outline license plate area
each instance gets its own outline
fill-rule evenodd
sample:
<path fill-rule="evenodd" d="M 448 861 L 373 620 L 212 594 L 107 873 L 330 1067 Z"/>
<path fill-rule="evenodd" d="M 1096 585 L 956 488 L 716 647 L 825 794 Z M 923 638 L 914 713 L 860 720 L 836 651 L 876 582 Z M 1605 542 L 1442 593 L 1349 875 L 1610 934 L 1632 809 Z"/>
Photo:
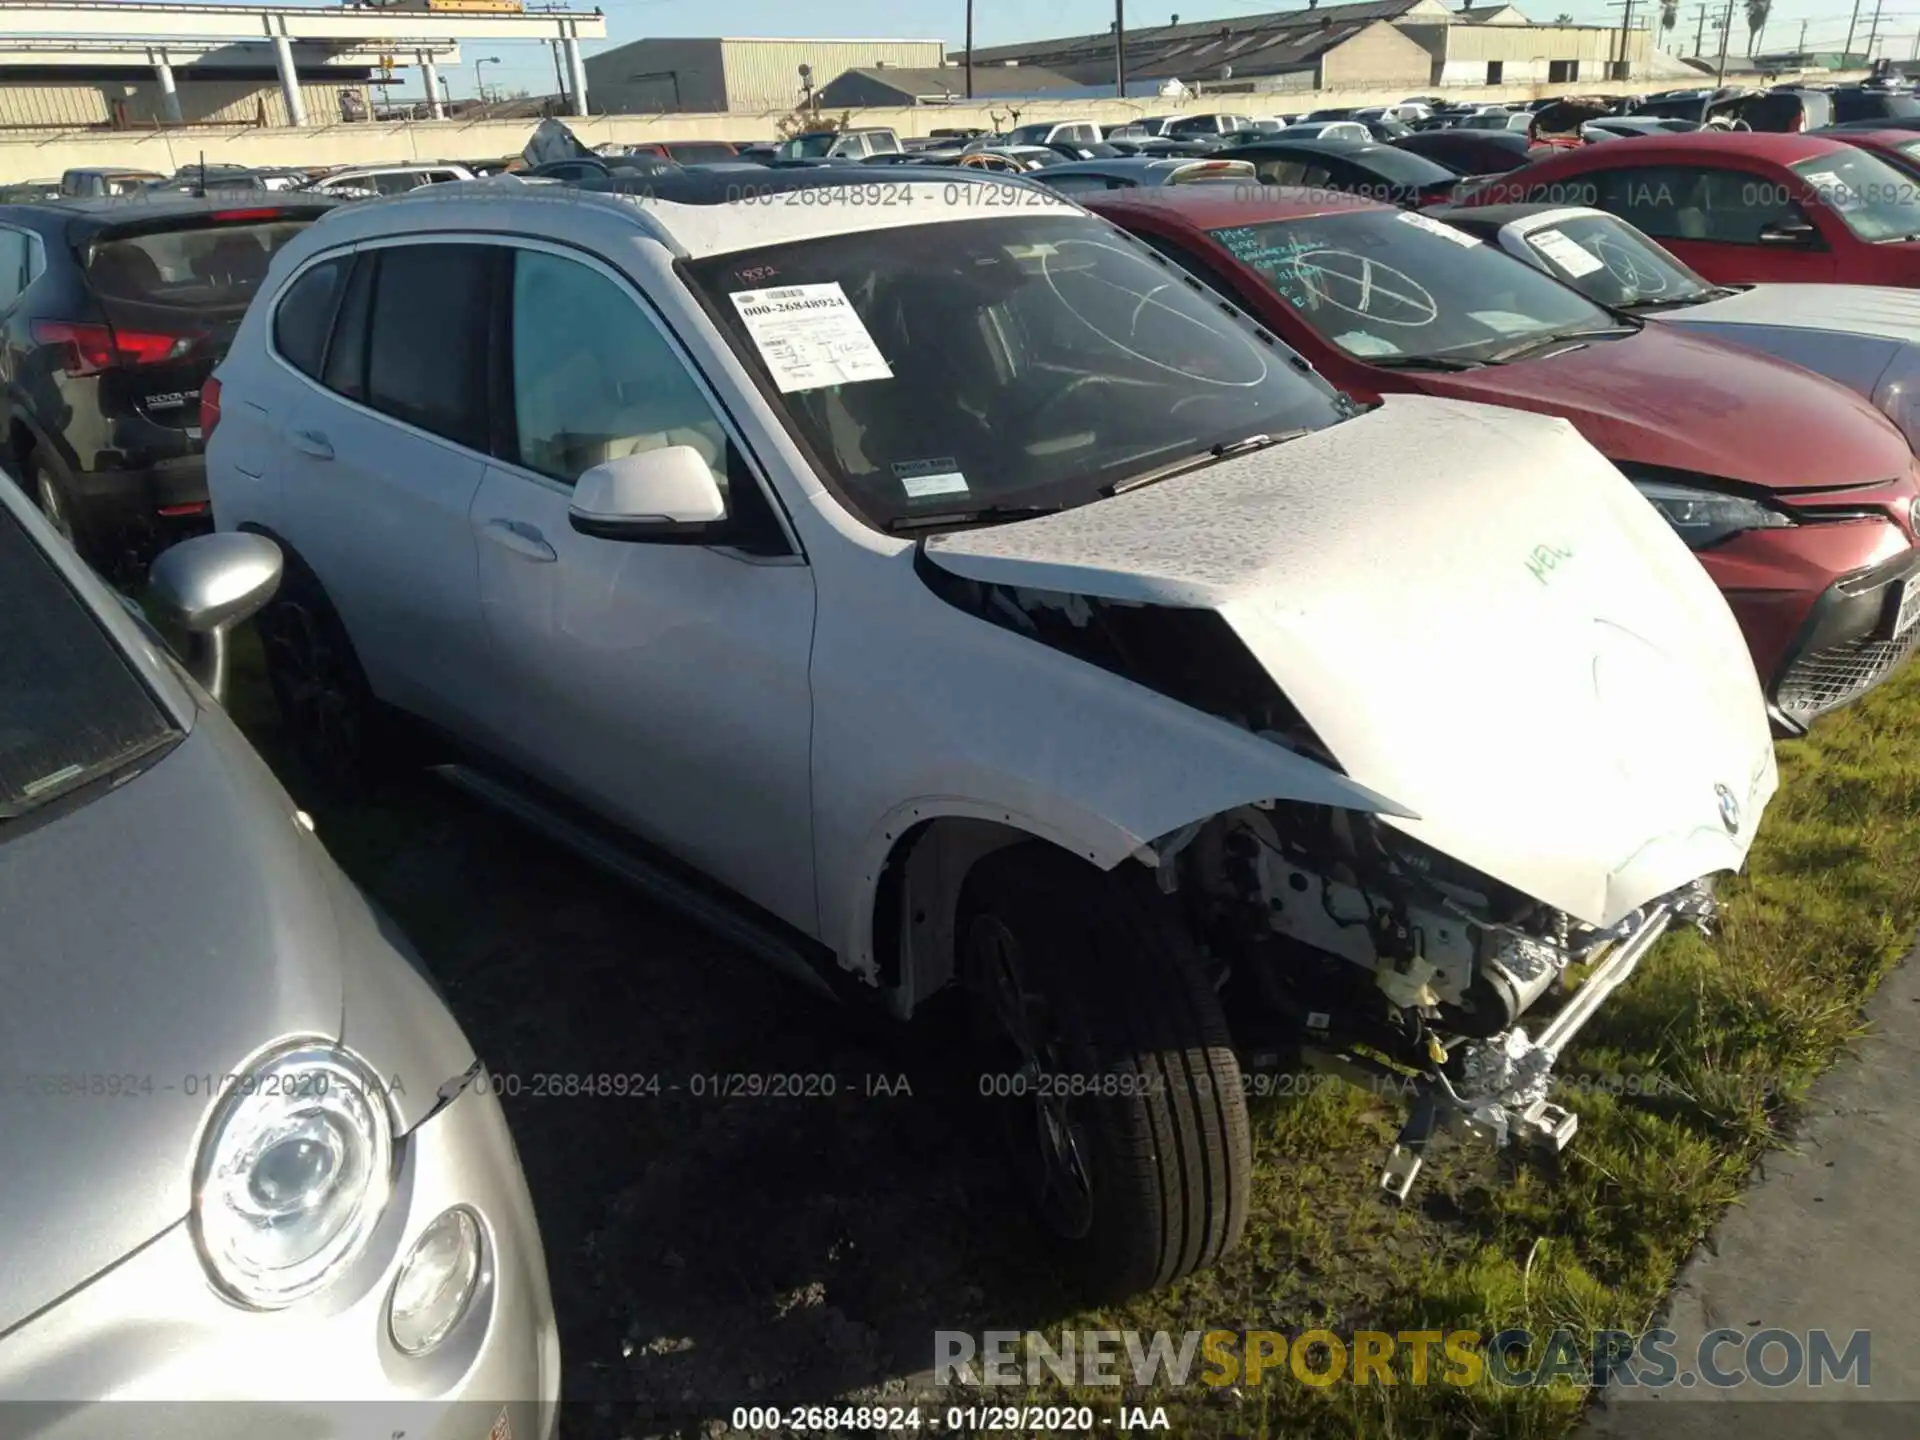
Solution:
<path fill-rule="evenodd" d="M 1916 623 L 1920 623 L 1920 576 L 1909 576 L 1890 589 L 1886 612 L 1888 618 L 1885 623 L 1883 637 L 1888 640 L 1897 641 L 1907 634 Z"/>

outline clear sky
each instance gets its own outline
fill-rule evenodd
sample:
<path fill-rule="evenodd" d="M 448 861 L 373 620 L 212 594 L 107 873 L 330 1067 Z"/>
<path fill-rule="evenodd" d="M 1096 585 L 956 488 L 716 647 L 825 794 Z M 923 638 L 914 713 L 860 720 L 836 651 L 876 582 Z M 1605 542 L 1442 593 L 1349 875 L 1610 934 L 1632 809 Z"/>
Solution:
<path fill-rule="evenodd" d="M 567 0 L 580 9 L 598 4 L 608 16 L 609 39 L 586 46 L 590 51 L 650 36 L 749 36 L 941 39 L 958 51 L 965 35 L 965 0 L 593 0 Z M 1105 30 L 1115 18 L 1113 0 L 975 0 L 975 42 L 984 45 Z M 498 55 L 502 64 L 485 66 L 486 84 L 552 94 L 556 86 L 551 51 L 542 43 L 463 42 L 464 65 L 450 79 L 456 96 L 474 93 L 474 59 Z M 1761 49 L 1779 49 L 1797 46 L 1803 19 L 1809 48 L 1839 48 L 1846 37 L 1854 0 L 1773 0 Z M 1167 24 L 1176 12 L 1187 23 L 1305 6 L 1301 0 L 1125 0 L 1128 29 Z M 1907 59 L 1920 29 L 1920 0 L 1881 0 L 1881 54 Z M 1620 0 L 1516 0 L 1535 22 L 1549 22 L 1565 12 L 1582 24 L 1618 24 Z M 1682 0 L 1679 25 L 1662 42 L 1665 48 L 1692 51 L 1700 0 Z M 1746 0 L 1735 0 L 1731 51 L 1746 50 Z M 1876 0 L 1861 0 L 1855 49 L 1864 48 Z M 1717 50 L 1712 24 L 1726 9 L 1720 0 L 1708 11 L 1707 51 Z M 403 93 L 418 87 L 418 72 L 403 75 Z M 1635 0 L 1637 16 L 1658 0 Z"/>

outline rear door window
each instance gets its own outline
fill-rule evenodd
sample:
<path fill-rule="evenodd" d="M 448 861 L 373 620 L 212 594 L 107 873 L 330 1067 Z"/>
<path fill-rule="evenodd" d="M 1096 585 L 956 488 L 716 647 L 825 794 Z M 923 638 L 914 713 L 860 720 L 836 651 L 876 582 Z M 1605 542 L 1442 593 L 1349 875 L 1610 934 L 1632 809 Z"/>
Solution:
<path fill-rule="evenodd" d="M 0 309 L 10 308 L 29 282 L 28 264 L 30 251 L 28 236 L 23 232 L 7 228 L 0 228 Z"/>
<path fill-rule="evenodd" d="M 337 309 L 331 340 L 327 349 L 321 379 L 326 387 L 350 399 L 363 402 L 366 398 L 366 366 L 367 336 L 372 306 L 373 292 L 381 251 L 362 253 L 356 260 Z"/>
<path fill-rule="evenodd" d="M 276 310 L 273 330 L 275 347 L 286 360 L 312 379 L 320 378 L 328 334 L 350 262 L 346 256 L 310 267 L 287 289 Z"/>
<path fill-rule="evenodd" d="M 367 402 L 388 415 L 479 451 L 488 447 L 487 376 L 491 280 L 496 252 L 487 246 L 459 244 L 421 244 L 386 247 L 380 254 L 367 347 Z"/>

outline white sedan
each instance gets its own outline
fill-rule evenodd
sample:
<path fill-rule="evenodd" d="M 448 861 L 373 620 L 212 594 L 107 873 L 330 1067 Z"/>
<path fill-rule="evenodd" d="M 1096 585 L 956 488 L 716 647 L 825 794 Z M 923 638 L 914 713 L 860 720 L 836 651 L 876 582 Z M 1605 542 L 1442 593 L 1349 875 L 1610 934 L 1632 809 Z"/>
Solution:
<path fill-rule="evenodd" d="M 1846 385 L 1881 408 L 1920 452 L 1920 293 L 1898 288 L 1831 284 L 1714 285 L 1637 228 L 1599 209 L 1536 204 L 1456 208 L 1445 213 L 1446 222 L 1475 234 L 1607 306 L 1773 355 Z"/>

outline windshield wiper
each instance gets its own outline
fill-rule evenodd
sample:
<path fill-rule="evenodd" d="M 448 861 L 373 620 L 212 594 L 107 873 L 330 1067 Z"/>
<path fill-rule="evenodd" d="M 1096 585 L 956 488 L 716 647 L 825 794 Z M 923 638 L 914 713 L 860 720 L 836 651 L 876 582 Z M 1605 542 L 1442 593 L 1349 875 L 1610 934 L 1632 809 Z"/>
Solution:
<path fill-rule="evenodd" d="M 886 528 L 891 533 L 979 524 L 1007 523 L 1060 512 L 1065 506 L 1058 504 L 988 506 L 969 510 L 899 516 L 889 521 Z"/>
<path fill-rule="evenodd" d="M 1615 326 L 1556 332 L 1533 337 L 1496 352 L 1488 358 L 1490 363 L 1501 364 L 1553 345 L 1637 333 L 1637 326 Z"/>
<path fill-rule="evenodd" d="M 1375 367 L 1389 369 L 1418 369 L 1442 371 L 1465 371 L 1480 368 L 1487 364 L 1499 362 L 1448 356 L 1393 355 L 1387 356 L 1362 357 L 1363 363 Z"/>
<path fill-rule="evenodd" d="M 1633 302 L 1623 308 L 1635 314 L 1647 311 L 1700 304 L 1713 298 L 1718 298 L 1725 292 L 1704 291 L 1700 293 L 1681 296 L 1651 298 Z"/>
<path fill-rule="evenodd" d="M 1275 434 L 1259 433 L 1235 441 L 1219 443 L 1202 452 L 1164 466 L 1112 483 L 1100 492 L 1108 498 L 1144 487 L 1175 475 L 1196 469 L 1219 460 L 1285 443 L 1311 433 L 1311 427 L 1301 427 Z"/>

